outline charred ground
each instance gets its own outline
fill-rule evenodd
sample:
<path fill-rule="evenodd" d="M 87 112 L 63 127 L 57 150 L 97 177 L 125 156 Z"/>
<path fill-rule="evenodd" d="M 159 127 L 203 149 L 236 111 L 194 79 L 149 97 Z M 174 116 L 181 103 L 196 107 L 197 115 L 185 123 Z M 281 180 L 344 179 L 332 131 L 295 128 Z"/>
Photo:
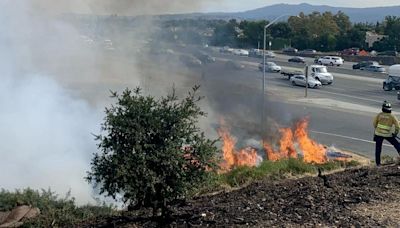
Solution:
<path fill-rule="evenodd" d="M 225 226 L 229 227 L 234 226 L 270 227 L 275 226 L 285 227 L 298 226 L 333 226 L 348 227 L 353 226 L 357 227 L 372 226 L 398 226 L 400 222 L 398 215 L 399 209 L 395 206 L 399 204 L 400 189 L 400 168 L 394 164 L 378 168 L 371 168 L 367 167 L 347 170 L 328 175 L 321 175 L 281 181 L 273 181 L 267 180 L 251 184 L 246 187 L 234 191 L 221 193 L 209 196 L 201 196 L 174 206 L 172 219 L 161 222 L 162 226 L 182 227 Z M 160 225 L 160 221 L 150 217 L 150 211 L 137 211 L 132 214 L 119 217 L 108 218 L 95 221 L 89 221 L 85 224 L 81 224 L 82 227 L 107 227 L 111 226 L 126 227 L 154 227 Z"/>

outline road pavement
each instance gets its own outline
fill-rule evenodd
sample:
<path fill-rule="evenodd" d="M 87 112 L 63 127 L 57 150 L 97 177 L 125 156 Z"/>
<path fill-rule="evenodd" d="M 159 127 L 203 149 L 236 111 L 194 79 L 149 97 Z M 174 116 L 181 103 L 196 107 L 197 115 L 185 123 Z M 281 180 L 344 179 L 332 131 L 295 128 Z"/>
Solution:
<path fill-rule="evenodd" d="M 325 86 L 319 89 L 308 89 L 308 95 L 305 99 L 305 88 L 292 86 L 287 79 L 278 73 L 267 73 L 266 83 L 268 102 L 266 110 L 267 115 L 271 115 L 284 125 L 299 118 L 308 116 L 310 120 L 310 135 L 323 144 L 363 154 L 372 158 L 374 154 L 374 149 L 372 119 L 380 110 L 383 99 L 392 102 L 395 113 L 399 117 L 400 110 L 395 91 L 387 92 L 382 90 L 382 82 L 385 76 L 377 73 L 373 74 L 344 68 L 340 70 L 332 70 L 335 79 L 333 85 Z M 218 102 L 222 105 L 226 115 L 230 115 L 251 118 L 257 123 L 261 110 L 261 102 L 262 74 L 257 67 L 260 59 L 221 54 L 215 54 L 218 62 L 203 66 L 204 82 L 206 90 L 214 90 L 209 95 L 214 98 L 223 94 Z M 230 60 L 237 61 L 247 66 L 242 70 L 230 69 L 224 64 Z M 384 153 L 395 155 L 395 151 L 390 145 L 384 144 Z M 285 66 L 294 69 L 301 69 L 305 66 L 299 64 L 285 64 Z M 275 59 L 276 64 L 284 63 L 286 57 L 278 55 Z M 355 71 L 358 74 L 350 74 Z M 236 108 L 226 106 L 238 106 Z M 353 63 L 348 63 L 348 67 Z"/>

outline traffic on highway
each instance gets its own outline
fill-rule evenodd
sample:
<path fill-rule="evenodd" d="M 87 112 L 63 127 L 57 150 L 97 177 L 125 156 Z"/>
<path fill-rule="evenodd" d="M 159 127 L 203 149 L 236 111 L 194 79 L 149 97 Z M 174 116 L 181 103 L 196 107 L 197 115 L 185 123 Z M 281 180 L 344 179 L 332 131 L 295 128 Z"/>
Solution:
<path fill-rule="evenodd" d="M 270 103 L 284 108 L 285 113 L 279 115 L 298 116 L 312 116 L 311 133 L 319 142 L 338 147 L 345 150 L 356 151 L 372 158 L 374 151 L 374 143 L 371 138 L 372 132 L 366 131 L 371 124 L 371 119 L 378 110 L 383 100 L 393 103 L 394 113 L 399 114 L 395 109 L 400 108 L 396 90 L 383 89 L 384 82 L 391 83 L 395 89 L 393 77 L 385 73 L 354 69 L 353 66 L 360 63 L 345 61 L 339 66 L 332 64 L 319 64 L 314 62 L 314 57 L 302 57 L 305 63 L 288 61 L 294 56 L 278 52 L 269 51 L 270 57 L 266 58 L 266 95 Z M 203 80 L 201 84 L 209 90 L 220 83 L 230 88 L 238 94 L 246 94 L 249 100 L 253 100 L 262 93 L 263 63 L 263 56 L 250 55 L 238 54 L 245 52 L 231 51 L 227 48 L 213 47 L 201 47 L 193 46 L 178 50 L 188 52 L 200 49 L 217 60 L 213 63 L 200 65 L 196 67 L 203 72 Z M 392 154 L 396 153 L 390 145 L 384 144 L 385 148 Z M 306 65 L 308 69 L 308 79 L 306 84 L 305 71 Z M 390 71 L 390 66 L 384 66 L 385 70 Z M 257 109 L 256 105 L 247 109 Z M 306 92 L 306 86 L 311 89 Z"/>

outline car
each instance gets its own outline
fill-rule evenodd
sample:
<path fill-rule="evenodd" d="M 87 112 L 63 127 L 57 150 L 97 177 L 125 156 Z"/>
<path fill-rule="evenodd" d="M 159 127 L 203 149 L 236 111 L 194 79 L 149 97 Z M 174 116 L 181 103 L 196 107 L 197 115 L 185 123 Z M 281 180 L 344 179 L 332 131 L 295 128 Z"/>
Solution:
<path fill-rule="evenodd" d="M 394 87 L 395 90 L 399 90 L 400 88 L 400 64 L 396 64 L 391 66 L 390 66 L 388 70 L 388 77 L 383 83 L 383 90 L 387 91 L 391 91 Z"/>
<path fill-rule="evenodd" d="M 323 65 L 338 66 L 342 65 L 344 61 L 341 57 L 335 56 L 323 56 L 318 59 L 318 64 Z"/>
<path fill-rule="evenodd" d="M 281 50 L 283 51 L 281 52 L 286 53 L 297 53 L 298 51 L 298 49 L 291 47 L 287 47 Z"/>
<path fill-rule="evenodd" d="M 395 57 L 399 56 L 398 52 L 396 51 L 383 51 L 385 52 L 380 52 L 376 55 L 381 56 L 397 56 Z"/>
<path fill-rule="evenodd" d="M 272 51 L 266 51 L 265 54 L 266 57 L 269 58 L 275 58 L 276 56 L 274 52 Z"/>
<path fill-rule="evenodd" d="M 244 56 L 249 56 L 249 51 L 242 49 L 234 49 L 232 53 L 235 55 Z"/>
<path fill-rule="evenodd" d="M 196 57 L 201 61 L 204 63 L 214 63 L 216 60 L 216 58 L 211 56 L 205 52 L 201 51 L 197 52 L 193 55 Z"/>
<path fill-rule="evenodd" d="M 362 61 L 358 63 L 353 65 L 352 68 L 355 69 L 360 69 L 360 68 L 372 65 L 379 65 L 379 63 L 375 61 Z"/>
<path fill-rule="evenodd" d="M 360 68 L 362 70 L 376 72 L 382 73 L 386 73 L 386 69 L 382 66 L 378 65 L 371 65 L 367 66 Z"/>
<path fill-rule="evenodd" d="M 261 49 L 253 49 L 249 51 L 249 57 L 263 58 L 263 50 Z M 275 54 L 273 51 L 266 51 L 265 54 L 266 58 L 275 58 L 276 55 Z"/>
<path fill-rule="evenodd" d="M 265 70 L 271 72 L 275 72 L 279 73 L 281 71 L 281 67 L 276 64 L 273 62 L 266 62 L 265 66 Z M 260 63 L 258 67 L 260 71 L 263 71 L 264 67 L 263 69 L 263 63 Z"/>
<path fill-rule="evenodd" d="M 300 54 L 315 54 L 317 51 L 313 49 L 305 49 L 298 52 Z"/>
<path fill-rule="evenodd" d="M 293 57 L 288 59 L 288 62 L 305 63 L 305 59 L 303 57 L 295 56 Z"/>
<path fill-rule="evenodd" d="M 239 62 L 235 61 L 232 61 L 230 60 L 225 63 L 225 67 L 229 69 L 241 70 L 245 68 L 245 65 Z"/>
<path fill-rule="evenodd" d="M 358 48 L 348 48 L 350 49 L 345 49 L 345 50 L 338 52 L 342 55 L 358 55 L 360 51 L 360 49 Z"/>
<path fill-rule="evenodd" d="M 196 56 L 186 54 L 182 54 L 179 58 L 181 62 L 190 67 L 193 67 L 202 66 L 202 61 L 195 57 Z"/>
<path fill-rule="evenodd" d="M 311 88 L 317 88 L 322 86 L 322 84 L 321 82 L 317 80 L 312 77 L 308 77 L 308 81 L 306 84 L 306 79 L 305 75 L 295 75 L 291 77 L 290 80 L 292 84 L 292 85 L 297 86 L 306 86 L 306 85 Z"/>

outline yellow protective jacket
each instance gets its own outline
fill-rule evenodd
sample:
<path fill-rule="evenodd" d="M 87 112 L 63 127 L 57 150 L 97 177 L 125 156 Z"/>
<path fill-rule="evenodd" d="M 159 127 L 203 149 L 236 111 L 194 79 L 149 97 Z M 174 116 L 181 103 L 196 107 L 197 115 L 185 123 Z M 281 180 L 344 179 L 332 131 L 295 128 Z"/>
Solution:
<path fill-rule="evenodd" d="M 395 116 L 390 113 L 387 113 L 381 112 L 374 118 L 373 125 L 375 129 L 375 135 L 381 136 L 384 137 L 392 137 L 393 133 L 397 134 L 398 133 L 400 128 L 399 123 Z"/>

